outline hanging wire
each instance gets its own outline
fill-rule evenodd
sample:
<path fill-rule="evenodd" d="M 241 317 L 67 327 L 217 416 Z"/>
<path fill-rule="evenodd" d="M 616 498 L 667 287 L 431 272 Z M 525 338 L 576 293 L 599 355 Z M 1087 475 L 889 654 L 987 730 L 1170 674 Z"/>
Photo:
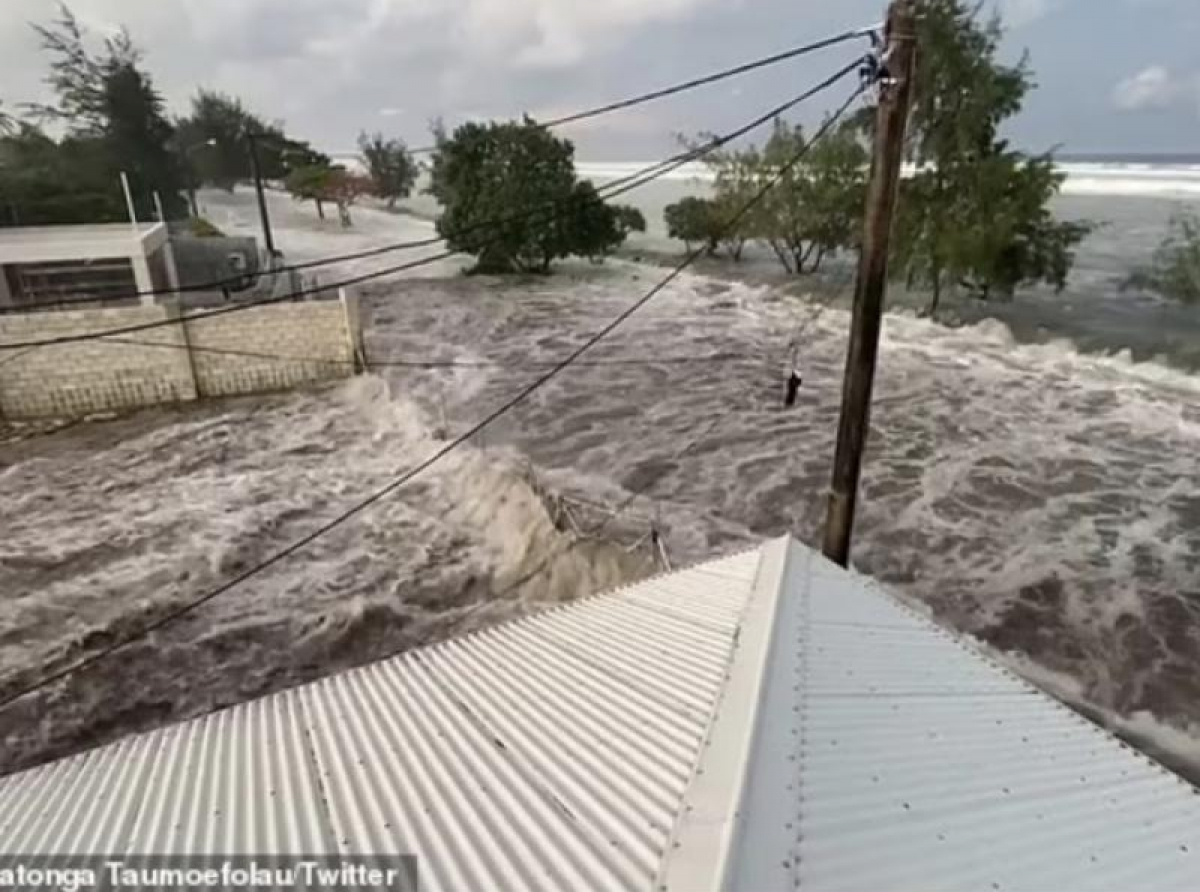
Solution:
<path fill-rule="evenodd" d="M 704 247 L 688 252 L 682 261 L 643 295 L 554 367 L 540 376 L 463 433 L 406 472 L 311 532 L 206 593 L 175 607 L 140 629 L 30 684 L 22 686 L 0 700 L 0 710 L 49 685 L 67 678 L 180 619 L 289 558 L 386 498 L 493 426 L 498 421 L 516 409 L 612 334 L 676 280 L 703 255 Z M 827 134 L 863 92 L 860 85 L 809 141 L 772 175 L 754 195 L 733 215 L 725 221 L 724 231 L 731 231 L 800 163 L 814 144 Z M 634 491 L 624 504 L 631 504 L 639 495 Z M 698 444 L 698 440 L 681 452 L 681 456 Z"/>
<path fill-rule="evenodd" d="M 830 88 L 855 71 L 860 61 L 856 59 L 814 86 L 770 110 L 734 131 L 715 138 L 694 149 L 653 165 L 626 179 L 618 190 L 605 193 L 604 199 L 608 200 L 641 187 L 692 160 L 702 157 L 764 125 L 797 106 Z M 197 314 L 98 331 L 20 342 L 0 344 L 0 352 L 20 349 L 97 340 L 182 324 L 193 318 L 205 320 L 265 306 L 288 302 L 317 292 L 310 288 L 297 290 L 281 296 L 252 301 Z M 456 252 L 452 250 L 321 286 L 320 291 L 331 291 L 409 271 L 454 257 Z M 550 214 L 549 220 L 561 218 L 564 207 L 554 210 L 555 203 L 535 209 L 536 214 Z M 502 240 L 505 234 L 501 231 L 492 241 Z M 439 237 L 435 242 L 445 241 Z"/>

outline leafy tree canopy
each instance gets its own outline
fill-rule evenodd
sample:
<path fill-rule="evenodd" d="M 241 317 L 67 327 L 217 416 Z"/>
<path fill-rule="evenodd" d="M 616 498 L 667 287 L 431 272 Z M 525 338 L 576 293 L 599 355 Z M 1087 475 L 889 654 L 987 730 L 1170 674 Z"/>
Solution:
<path fill-rule="evenodd" d="M 302 167 L 328 165 L 329 158 L 313 149 L 308 143 L 288 137 L 280 124 L 268 122 L 246 108 L 239 98 L 216 91 L 200 89 L 192 99 L 191 114 L 179 120 L 177 142 L 179 150 L 200 183 L 231 190 L 237 183 L 250 180 L 253 175 L 248 134 L 256 134 L 263 176 L 270 180 L 285 180 L 292 171 Z"/>
<path fill-rule="evenodd" d="M 722 221 L 717 202 L 713 200 L 690 196 L 665 208 L 664 217 L 669 237 L 685 242 L 690 252 L 693 245 L 702 245 L 710 256 L 715 255 L 720 245 L 722 237 Z"/>
<path fill-rule="evenodd" d="M 370 135 L 361 133 L 358 142 L 361 157 L 371 182 L 372 194 L 387 201 L 389 208 L 394 207 L 397 200 L 409 197 L 416 182 L 419 167 L 403 141 L 396 139 L 387 139 L 380 133 Z"/>
<path fill-rule="evenodd" d="M 793 166 L 764 198 L 759 211 L 750 218 L 751 234 L 767 242 L 786 269 L 795 273 L 816 272 L 825 258 L 841 250 L 857 247 L 866 186 L 867 153 L 855 128 L 848 124 L 837 127 L 809 147 L 801 127 L 778 123 L 761 156 L 760 181 L 764 182 L 802 153 L 802 160 Z"/>
<path fill-rule="evenodd" d="M 1167 237 L 1155 252 L 1151 265 L 1134 273 L 1125 286 L 1153 291 L 1188 304 L 1200 304 L 1200 217 L 1193 212 L 1179 211 L 1172 217 Z"/>
<path fill-rule="evenodd" d="M 25 122 L 12 135 L 0 138 L 0 225 L 11 226 L 45 225 L 118 221 L 126 219 L 127 212 L 121 188 L 106 145 L 98 138 L 67 136 L 57 141 L 35 125 Z"/>
<path fill-rule="evenodd" d="M 446 238 L 451 249 L 476 256 L 478 273 L 548 272 L 554 260 L 574 255 L 598 258 L 611 252 L 624 241 L 631 224 L 638 222 L 631 209 L 623 211 L 603 204 L 591 182 L 576 180 L 573 144 L 557 137 L 528 117 L 520 122 L 467 123 L 450 134 L 438 133 L 429 192 L 440 201 L 443 211 L 438 223 L 439 234 Z"/>
<path fill-rule="evenodd" d="M 943 290 L 959 286 L 977 297 L 1010 296 L 1018 286 L 1047 283 L 1061 290 L 1073 263 L 1075 247 L 1093 228 L 1087 222 L 1057 222 L 1048 207 L 1063 182 L 1050 155 L 1030 157 L 1011 149 L 998 135 L 1004 122 L 1019 112 L 1033 83 L 1027 57 L 1012 66 L 1001 63 L 997 57 L 1003 30 L 998 16 L 982 21 L 979 6 L 959 0 L 926 0 L 918 10 L 920 44 L 908 152 L 918 171 L 902 183 L 900 208 L 894 240 L 893 273 L 932 291 L 930 312 L 936 312 Z"/>
<path fill-rule="evenodd" d="M 711 254 L 724 242 L 733 258 L 740 259 L 745 243 L 758 240 L 769 247 L 789 273 L 817 272 L 826 257 L 857 246 L 866 182 L 868 156 L 859 129 L 849 122 L 834 128 L 810 146 L 802 128 L 777 121 L 765 146 L 710 153 L 708 163 L 715 173 L 713 200 L 692 199 L 674 207 L 675 220 L 666 221 L 685 241 L 706 243 Z M 748 213 L 744 211 L 784 167 L 788 170 Z"/>
<path fill-rule="evenodd" d="M 370 178 L 352 174 L 340 166 L 317 164 L 297 168 L 290 172 L 285 182 L 285 188 L 297 201 L 311 200 L 315 202 L 320 216 L 324 219 L 323 203 L 330 202 L 337 206 L 342 225 L 348 227 L 352 225 L 350 208 L 361 195 L 371 193 L 373 187 Z"/>
<path fill-rule="evenodd" d="M 139 216 L 148 220 L 156 213 L 152 193 L 157 190 L 170 217 L 181 216 L 186 208 L 180 193 L 183 178 L 179 162 L 170 149 L 174 130 L 165 113 L 163 101 L 142 65 L 142 56 L 125 30 L 100 42 L 98 50 L 93 50 L 89 35 L 66 6 L 60 6 L 58 19 L 48 25 L 33 25 L 51 62 L 47 81 L 56 96 L 52 103 L 27 107 L 32 118 L 62 125 L 67 135 L 56 141 L 32 123 L 21 124 L 7 118 L 2 154 L 7 158 L 23 157 L 21 164 L 6 163 L 0 171 L 0 185 L 11 206 L 7 222 L 71 223 L 121 219 L 125 213 L 119 182 L 120 172 L 129 175 Z"/>

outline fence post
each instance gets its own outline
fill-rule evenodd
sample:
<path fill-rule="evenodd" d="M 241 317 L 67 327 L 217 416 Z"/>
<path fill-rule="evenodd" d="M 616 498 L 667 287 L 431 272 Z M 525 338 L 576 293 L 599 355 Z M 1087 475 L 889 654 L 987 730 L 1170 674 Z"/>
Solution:
<path fill-rule="evenodd" d="M 370 371 L 363 339 L 359 296 L 354 292 L 344 287 L 339 287 L 338 296 L 343 308 L 346 329 L 354 362 L 355 373 L 359 374 Z"/>
<path fill-rule="evenodd" d="M 196 368 L 195 354 L 192 347 L 187 318 L 183 312 L 182 303 L 178 298 L 164 303 L 163 305 L 168 318 L 176 322 L 179 330 L 182 343 L 183 351 L 187 357 L 189 373 L 192 384 L 193 400 L 198 401 L 204 397 L 201 385 L 201 377 Z"/>

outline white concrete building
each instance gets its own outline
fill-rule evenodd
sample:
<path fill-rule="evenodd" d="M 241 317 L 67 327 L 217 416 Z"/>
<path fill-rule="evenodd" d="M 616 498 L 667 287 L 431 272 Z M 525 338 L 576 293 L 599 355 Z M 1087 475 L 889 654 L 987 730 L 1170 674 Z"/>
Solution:
<path fill-rule="evenodd" d="M 154 291 L 178 290 L 178 277 L 166 225 L 161 223 L 125 224 L 117 224 L 0 228 L 0 307 L 34 307 L 92 296 L 110 301 L 125 298 L 130 302 L 154 303 Z"/>

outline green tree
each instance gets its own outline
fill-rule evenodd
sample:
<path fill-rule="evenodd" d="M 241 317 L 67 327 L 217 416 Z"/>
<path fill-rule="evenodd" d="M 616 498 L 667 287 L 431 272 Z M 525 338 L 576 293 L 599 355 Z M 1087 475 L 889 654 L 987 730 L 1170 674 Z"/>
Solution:
<path fill-rule="evenodd" d="M 615 211 L 604 212 L 596 190 L 590 183 L 576 181 L 573 145 L 567 140 L 558 138 L 529 118 L 519 122 L 467 123 L 448 135 L 441 132 L 433 159 L 430 193 L 438 199 L 444 211 L 436 225 L 452 249 L 477 257 L 475 271 L 487 273 L 548 273 L 554 260 L 573 255 L 595 257 L 611 252 L 624 238 L 623 226 Z"/>
<path fill-rule="evenodd" d="M 1049 154 L 1031 158 L 1011 149 L 998 135 L 1003 123 L 1018 112 L 1034 83 L 1026 56 L 1014 65 L 1004 65 L 997 58 L 1003 31 L 999 18 L 979 19 L 980 6 L 959 0 L 926 0 L 919 9 L 918 28 L 920 41 L 908 153 L 918 172 L 902 182 L 892 273 L 931 290 L 930 314 L 936 313 L 944 290 L 958 286 L 981 298 L 1012 294 L 1017 286 L 1044 282 L 1061 289 L 1073 263 L 1073 250 L 1092 228 L 1087 222 L 1058 222 L 1047 207 L 1062 185 Z"/>
<path fill-rule="evenodd" d="M 1155 252 L 1151 265 L 1133 273 L 1125 287 L 1154 291 L 1187 304 L 1200 304 L 1200 217 L 1189 211 L 1181 211 L 1172 216 L 1167 237 Z"/>
<path fill-rule="evenodd" d="M 287 191 L 298 201 L 314 201 L 320 219 L 325 219 L 324 202 L 334 200 L 334 179 L 337 173 L 336 169 L 326 165 L 311 165 L 297 168 L 289 173 L 284 184 Z"/>
<path fill-rule="evenodd" d="M 761 180 L 762 170 L 761 154 L 757 147 L 753 147 L 716 154 L 711 165 L 715 173 L 715 198 L 713 211 L 718 221 L 736 221 L 731 225 L 721 226 L 720 239 L 734 262 L 741 262 L 746 244 L 764 231 L 764 209 L 761 203 L 754 200 L 763 185 Z"/>
<path fill-rule="evenodd" d="M 124 30 L 102 42 L 95 52 L 89 46 L 89 36 L 65 5 L 56 21 L 44 26 L 34 26 L 51 61 L 47 81 L 55 93 L 53 103 L 29 107 L 32 119 L 52 122 L 57 138 L 30 121 L 11 121 L 0 142 L 0 189 L 7 207 L 2 218 L 6 224 L 53 224 L 117 221 L 125 218 L 126 210 L 119 179 L 121 171 L 129 175 L 140 217 L 148 220 L 155 212 L 152 191 L 159 191 L 169 217 L 182 216 L 185 206 L 179 193 L 183 175 L 171 149 L 172 129 L 150 76 L 143 70 L 141 54 Z"/>
<path fill-rule="evenodd" d="M 612 206 L 615 215 L 616 224 L 624 239 L 634 233 L 645 233 L 647 229 L 647 221 L 640 210 L 630 206 L 619 206 Z"/>
<path fill-rule="evenodd" d="M 104 93 L 106 112 L 109 122 L 104 138 L 119 165 L 127 172 L 135 189 L 135 202 L 142 204 L 143 216 L 150 216 L 153 190 L 159 192 L 169 219 L 175 219 L 186 216 L 186 205 L 182 196 L 185 180 L 180 161 L 171 148 L 173 129 L 165 115 L 162 99 L 144 73 L 132 66 L 121 66 L 106 76 Z"/>
<path fill-rule="evenodd" d="M 238 98 L 201 88 L 192 99 L 191 114 L 177 122 L 179 146 L 199 184 L 213 186 L 231 191 L 238 182 L 250 179 L 252 175 L 248 145 L 244 137 L 248 129 L 264 133 L 266 126 L 246 109 Z"/>
<path fill-rule="evenodd" d="M 120 185 L 112 166 L 108 147 L 100 139 L 69 136 L 56 140 L 35 125 L 24 121 L 17 131 L 0 139 L 0 225 L 46 225 L 120 221 L 126 218 L 126 209 Z"/>
<path fill-rule="evenodd" d="M 358 140 L 359 150 L 372 185 L 372 192 L 375 196 L 386 200 L 389 208 L 393 208 L 398 200 L 409 197 L 416 182 L 418 171 L 418 166 L 403 141 L 396 139 L 386 139 L 379 133 L 371 135 L 361 133 Z"/>
<path fill-rule="evenodd" d="M 715 256 L 720 245 L 722 236 L 721 221 L 716 201 L 693 196 L 689 196 L 665 208 L 664 219 L 670 237 L 684 242 L 689 252 L 693 250 L 693 245 L 702 246 L 708 256 Z"/>
<path fill-rule="evenodd" d="M 711 153 L 706 161 L 714 173 L 714 200 L 706 207 L 707 218 L 696 209 L 691 223 L 703 225 L 711 253 L 723 242 L 735 260 L 740 260 L 746 242 L 757 239 L 769 247 L 787 271 L 798 274 L 818 271 L 826 258 L 842 250 L 857 248 L 865 192 L 868 157 L 859 127 L 845 122 L 810 146 L 802 128 L 777 121 L 765 146 Z M 786 171 L 760 201 L 753 201 L 784 167 Z"/>
<path fill-rule="evenodd" d="M 200 184 L 231 190 L 239 183 L 251 180 L 253 175 L 247 133 L 256 134 L 263 176 L 270 180 L 285 180 L 296 168 L 329 165 L 330 159 L 305 142 L 288 137 L 280 125 L 269 123 L 248 109 L 238 97 L 212 90 L 200 89 L 192 99 L 191 113 L 177 122 L 176 145 Z"/>
<path fill-rule="evenodd" d="M 615 206 L 604 203 L 590 181 L 576 182 L 571 201 L 566 208 L 557 209 L 556 223 L 560 230 L 559 237 L 563 245 L 570 246 L 570 253 L 584 256 L 596 261 L 608 256 L 621 246 L 632 232 L 644 232 L 646 228 L 644 216 L 637 209 L 627 206 Z"/>
<path fill-rule="evenodd" d="M 371 192 L 372 184 L 369 178 L 350 174 L 344 167 L 316 164 L 298 168 L 290 172 L 284 182 L 285 188 L 297 201 L 313 200 L 316 205 L 319 217 L 325 220 L 324 203 L 332 201 L 337 207 L 341 224 L 349 229 L 353 224 L 351 208 L 360 196 Z"/>
<path fill-rule="evenodd" d="M 353 174 L 340 167 L 335 167 L 329 185 L 330 194 L 338 209 L 341 226 L 348 228 L 353 226 L 351 209 L 360 196 L 372 193 L 373 183 L 369 177 Z"/>
<path fill-rule="evenodd" d="M 763 182 L 801 155 L 801 161 L 791 166 L 778 185 L 765 195 L 761 211 L 749 220 L 748 234 L 766 241 L 788 272 L 799 274 L 818 271 L 826 258 L 841 250 L 857 246 L 866 185 L 867 154 L 857 130 L 847 123 L 842 125 L 809 146 L 801 127 L 778 122 L 760 157 L 759 181 Z"/>
<path fill-rule="evenodd" d="M 154 212 L 153 191 L 159 192 L 169 216 L 182 216 L 186 207 L 182 197 L 183 173 L 170 145 L 175 131 L 165 115 L 164 103 L 149 74 L 142 67 L 143 58 L 126 30 L 104 39 L 102 52 L 94 53 L 88 48 L 88 36 L 68 7 L 61 5 L 58 20 L 48 25 L 33 25 L 51 62 L 47 81 L 56 94 L 56 103 L 35 107 L 35 113 L 65 126 L 69 137 L 79 141 L 94 140 L 103 146 L 109 161 L 109 173 L 115 178 L 120 171 L 129 174 L 140 215 L 149 218 Z"/>
<path fill-rule="evenodd" d="M 712 150 L 711 146 L 718 137 L 714 134 L 703 134 L 695 140 L 681 139 L 685 148 L 695 151 L 705 148 L 705 162 L 714 175 L 713 190 L 714 196 L 707 211 L 709 216 L 706 221 L 697 207 L 687 213 L 696 215 L 692 222 L 702 222 L 711 237 L 692 239 L 699 242 L 716 240 L 708 248 L 710 254 L 714 254 L 719 246 L 724 246 L 731 258 L 737 262 L 741 261 L 746 244 L 763 233 L 764 206 L 753 200 L 764 185 L 764 172 L 761 150 L 755 146 L 737 150 Z M 721 225 L 733 220 L 733 225 Z"/>

